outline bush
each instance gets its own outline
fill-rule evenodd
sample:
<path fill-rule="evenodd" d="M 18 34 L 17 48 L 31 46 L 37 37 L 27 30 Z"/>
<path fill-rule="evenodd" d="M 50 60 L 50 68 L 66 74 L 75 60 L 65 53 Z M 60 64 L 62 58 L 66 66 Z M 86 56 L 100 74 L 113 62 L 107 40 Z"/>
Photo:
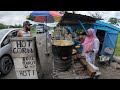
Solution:
<path fill-rule="evenodd" d="M 35 29 L 33 27 L 31 30 L 32 33 L 35 33 Z"/>
<path fill-rule="evenodd" d="M 0 24 L 0 29 L 4 29 L 8 27 L 7 26 L 1 23 Z"/>
<path fill-rule="evenodd" d="M 118 38 L 115 51 L 114 55 L 116 56 L 120 56 L 120 32 Z"/>

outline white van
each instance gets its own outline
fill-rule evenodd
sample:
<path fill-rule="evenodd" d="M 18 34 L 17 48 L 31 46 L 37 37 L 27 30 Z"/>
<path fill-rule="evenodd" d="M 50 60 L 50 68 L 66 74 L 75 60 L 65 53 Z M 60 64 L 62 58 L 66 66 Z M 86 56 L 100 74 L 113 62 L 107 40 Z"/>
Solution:
<path fill-rule="evenodd" d="M 44 33 L 44 27 L 42 26 L 36 26 L 36 33 Z"/>

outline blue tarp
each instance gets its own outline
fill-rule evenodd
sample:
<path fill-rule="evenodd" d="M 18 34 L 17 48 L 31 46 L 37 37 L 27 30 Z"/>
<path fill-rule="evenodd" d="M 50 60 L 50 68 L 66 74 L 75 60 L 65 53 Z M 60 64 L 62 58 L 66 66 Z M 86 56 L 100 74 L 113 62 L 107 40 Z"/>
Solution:
<path fill-rule="evenodd" d="M 68 26 L 68 30 L 72 33 L 73 32 L 72 27 Z"/>
<path fill-rule="evenodd" d="M 102 21 L 98 20 L 97 20 L 95 24 L 83 24 L 86 30 L 90 28 L 94 28 L 95 32 L 97 32 L 97 30 L 101 30 L 105 31 L 105 35 L 103 44 L 102 49 L 100 54 L 103 55 L 105 55 L 104 49 L 107 47 L 112 48 L 115 50 L 116 45 L 118 37 L 118 33 L 120 32 L 120 28 L 117 27 L 112 25 L 113 24 L 106 23 Z M 82 27 L 80 26 L 76 26 L 78 27 L 74 26 L 78 29 L 75 30 L 82 29 Z M 73 29 L 71 28 L 70 28 L 71 30 Z M 77 45 L 77 42 L 76 43 Z"/>
<path fill-rule="evenodd" d="M 49 16 L 50 15 L 49 11 L 34 11 L 30 14 L 33 16 Z"/>
<path fill-rule="evenodd" d="M 112 25 L 113 24 L 106 23 L 102 21 L 99 20 L 98 19 L 94 25 L 100 26 L 106 28 L 104 27 L 109 28 L 108 31 L 114 30 L 112 31 L 116 30 L 114 31 L 120 31 L 120 28 L 117 27 Z"/>

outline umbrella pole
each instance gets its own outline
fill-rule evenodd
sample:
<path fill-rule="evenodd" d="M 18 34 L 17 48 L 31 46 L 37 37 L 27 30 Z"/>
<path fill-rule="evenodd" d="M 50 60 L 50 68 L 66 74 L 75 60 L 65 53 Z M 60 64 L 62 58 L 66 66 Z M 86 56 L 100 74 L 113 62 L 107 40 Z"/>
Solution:
<path fill-rule="evenodd" d="M 47 30 L 46 30 L 46 52 L 45 52 L 46 55 L 49 55 L 48 48 L 47 48 Z M 46 16 L 46 26 L 47 26 L 47 16 Z M 47 28 L 46 29 L 47 29 Z"/>

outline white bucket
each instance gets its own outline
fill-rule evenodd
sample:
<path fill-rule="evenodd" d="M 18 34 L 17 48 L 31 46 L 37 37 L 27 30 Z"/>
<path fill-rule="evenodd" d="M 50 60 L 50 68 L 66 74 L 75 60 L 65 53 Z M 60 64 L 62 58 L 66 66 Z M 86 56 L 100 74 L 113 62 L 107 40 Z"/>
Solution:
<path fill-rule="evenodd" d="M 103 56 L 99 56 L 100 60 L 100 62 L 109 61 L 110 57 L 108 56 L 107 56 L 101 55 Z"/>

